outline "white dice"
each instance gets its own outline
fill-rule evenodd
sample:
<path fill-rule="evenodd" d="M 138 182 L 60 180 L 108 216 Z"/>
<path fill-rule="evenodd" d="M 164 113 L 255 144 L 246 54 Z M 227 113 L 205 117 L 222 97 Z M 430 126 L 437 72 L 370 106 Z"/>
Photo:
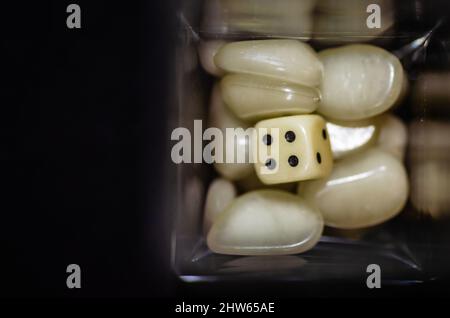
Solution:
<path fill-rule="evenodd" d="M 256 172 L 260 180 L 266 184 L 272 184 L 285 183 L 318 178 L 326 176 L 330 173 L 333 166 L 333 159 L 325 120 L 321 117 L 317 115 L 298 115 L 269 119 L 258 122 L 255 127 L 257 140 L 252 143 L 258 148 L 253 152 L 257 158 L 255 165 Z"/>

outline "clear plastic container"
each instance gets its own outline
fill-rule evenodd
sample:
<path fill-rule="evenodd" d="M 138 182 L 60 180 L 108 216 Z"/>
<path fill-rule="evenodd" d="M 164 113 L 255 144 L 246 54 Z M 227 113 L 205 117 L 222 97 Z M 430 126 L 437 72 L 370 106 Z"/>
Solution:
<path fill-rule="evenodd" d="M 369 264 L 378 264 L 382 269 L 382 284 L 411 284 L 440 279 L 447 275 L 450 261 L 450 224 L 447 219 L 450 214 L 450 112 L 450 46 L 450 27 L 445 20 L 450 11 L 445 1 L 356 1 L 351 0 L 331 1 L 279 1 L 228 1 L 210 0 L 205 3 L 201 1 L 183 1 L 177 11 L 178 25 L 178 38 L 176 60 L 176 101 L 170 110 L 170 131 L 178 127 L 185 127 L 193 131 L 194 119 L 207 119 L 209 97 L 214 79 L 202 69 L 196 50 L 201 40 L 237 40 L 279 38 L 295 38 L 308 41 L 316 50 L 351 43 L 370 43 L 382 47 L 396 55 L 401 61 L 409 79 L 410 88 L 405 100 L 392 111 L 408 125 L 408 143 L 405 161 L 410 181 L 410 196 L 402 213 L 390 221 L 363 231 L 342 231 L 326 228 L 319 244 L 308 252 L 296 255 L 259 257 L 220 255 L 208 251 L 201 225 L 205 195 L 209 184 L 216 174 L 212 166 L 205 163 L 172 165 L 169 170 L 170 181 L 176 191 L 175 200 L 168 199 L 167 211 L 173 214 L 172 257 L 173 270 L 185 281 L 216 281 L 248 279 L 278 281 L 305 281 L 355 279 L 367 276 L 366 269 Z M 383 28 L 373 31 L 361 26 L 369 14 L 365 9 L 370 4 L 377 4 L 381 7 Z"/>

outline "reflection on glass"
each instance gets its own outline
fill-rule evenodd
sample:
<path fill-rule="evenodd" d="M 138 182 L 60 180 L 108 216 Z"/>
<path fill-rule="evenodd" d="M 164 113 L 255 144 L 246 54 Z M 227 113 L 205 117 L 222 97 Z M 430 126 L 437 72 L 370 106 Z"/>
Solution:
<path fill-rule="evenodd" d="M 450 123 L 446 122 L 430 120 L 426 120 L 413 122 L 410 126 L 411 143 L 410 148 L 411 190 L 411 202 L 418 211 L 430 215 L 432 218 L 439 219 L 450 216 L 450 197 L 449 193 L 450 185 Z"/>
<path fill-rule="evenodd" d="M 361 42 L 369 41 L 384 33 L 393 26 L 394 20 L 394 10 L 393 1 L 389 0 L 349 0 L 343 1 L 317 0 L 317 13 L 314 19 L 314 29 L 313 38 L 319 41 L 332 43 Z M 375 4 L 379 6 L 382 13 L 380 16 L 380 28 L 368 28 L 367 21 L 370 13 L 367 13 L 367 7 L 371 4 Z"/>
<path fill-rule="evenodd" d="M 304 0 L 300 1 L 294 0 L 209 0 L 205 1 L 203 21 L 201 31 L 208 34 L 235 35 L 249 33 L 259 34 L 263 35 L 292 36 L 300 37 L 306 39 L 310 37 L 313 19 L 312 12 L 314 8 L 315 0 Z"/>

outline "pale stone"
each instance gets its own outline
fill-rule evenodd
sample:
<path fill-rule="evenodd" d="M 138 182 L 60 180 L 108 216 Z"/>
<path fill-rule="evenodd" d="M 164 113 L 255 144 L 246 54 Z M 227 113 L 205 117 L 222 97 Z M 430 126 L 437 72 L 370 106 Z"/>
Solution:
<path fill-rule="evenodd" d="M 379 135 L 377 140 L 377 144 L 379 148 L 384 150 L 392 154 L 396 157 L 401 161 L 403 161 L 405 156 L 406 148 L 408 140 L 408 135 L 406 126 L 401 119 L 395 116 L 390 114 L 382 115 L 379 121 Z"/>
<path fill-rule="evenodd" d="M 226 144 L 232 142 L 236 148 L 235 157 L 240 156 L 244 158 L 250 158 L 250 148 L 251 146 L 248 140 L 242 133 L 236 141 L 226 138 L 226 128 L 240 128 L 245 129 L 251 126 L 246 122 L 241 120 L 234 115 L 226 106 L 223 101 L 221 94 L 220 85 L 216 84 L 213 89 L 211 97 L 209 116 L 208 123 L 208 127 L 212 127 L 220 129 L 223 135 L 224 149 L 216 152 L 219 157 L 220 155 L 219 151 L 223 151 L 223 163 L 214 163 L 214 167 L 220 175 L 230 180 L 236 180 L 243 178 L 251 173 L 253 169 L 253 164 L 248 160 L 243 163 L 239 163 L 236 161 L 229 163 L 225 163 L 226 157 Z"/>
<path fill-rule="evenodd" d="M 318 211 L 296 195 L 280 191 L 268 190 L 259 190 L 247 193 L 235 199 L 225 212 L 221 214 L 212 227 L 207 238 L 208 247 L 215 253 L 237 255 L 273 255 L 294 254 L 304 252 L 312 248 L 320 239 L 323 228 L 323 222 L 322 217 Z"/>
<path fill-rule="evenodd" d="M 237 193 L 236 189 L 233 183 L 225 179 L 221 178 L 216 178 L 210 185 L 207 192 L 205 204 L 204 209 L 204 214 L 203 225 L 204 233 L 206 234 L 220 213 L 222 213 L 232 201 L 236 197 Z"/>
<path fill-rule="evenodd" d="M 376 148 L 371 148 L 366 151 L 349 156 L 336 163 L 333 171 L 328 178 L 308 182 L 300 183 L 298 190 L 299 194 L 312 204 L 316 205 L 322 214 L 326 225 L 343 229 L 353 229 L 367 227 L 379 224 L 393 218 L 404 208 L 408 195 L 408 179 L 404 166 L 392 155 Z"/>
<path fill-rule="evenodd" d="M 240 74 L 231 74 L 224 77 L 221 82 L 221 86 L 223 98 L 228 107 L 241 119 L 252 120 L 277 117 L 291 115 L 311 113 L 317 109 L 320 99 L 318 90 L 316 89 L 260 76 Z"/>
<path fill-rule="evenodd" d="M 219 77 L 223 76 L 224 72 L 216 66 L 214 62 L 214 58 L 218 51 L 223 45 L 228 42 L 221 40 L 211 40 L 209 41 L 201 41 L 199 45 L 198 50 L 199 57 L 201 64 L 205 71 L 214 76 Z"/>
<path fill-rule="evenodd" d="M 215 56 L 215 64 L 220 68 L 229 73 L 240 73 L 270 77 L 276 79 L 306 86 L 316 87 L 320 84 L 322 76 L 322 65 L 314 50 L 307 44 L 297 40 L 281 39 L 283 40 L 258 40 L 235 42 L 229 43 L 223 46 Z"/>
<path fill-rule="evenodd" d="M 320 114 L 333 119 L 346 120 L 359 120 L 374 116 L 386 111 L 397 103 L 404 94 L 407 80 L 400 62 L 397 57 L 385 50 L 376 46 L 355 44 L 326 50 L 319 53 L 324 69 L 324 75 L 321 87 L 321 100 L 318 110 Z"/>
<path fill-rule="evenodd" d="M 332 152 L 335 159 L 339 159 L 345 156 L 365 149 L 375 142 L 378 131 L 378 118 L 371 118 L 371 119 L 356 121 L 344 121 L 328 120 L 326 125 L 329 135 Z"/>

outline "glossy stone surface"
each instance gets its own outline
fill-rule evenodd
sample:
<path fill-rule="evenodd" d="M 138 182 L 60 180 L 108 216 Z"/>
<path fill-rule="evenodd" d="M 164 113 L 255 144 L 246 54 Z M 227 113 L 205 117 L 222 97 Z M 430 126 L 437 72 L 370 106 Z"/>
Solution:
<path fill-rule="evenodd" d="M 401 64 L 397 57 L 381 48 L 370 45 L 355 44 L 321 51 L 319 55 L 324 67 L 324 75 L 321 87 L 321 101 L 318 109 L 319 113 L 329 118 L 343 120 L 358 120 L 368 118 L 380 114 L 393 106 L 404 93 L 407 81 Z"/>
<path fill-rule="evenodd" d="M 207 238 L 208 247 L 215 253 L 237 255 L 273 255 L 294 254 L 304 252 L 313 247 L 319 241 L 323 228 L 323 222 L 322 217 L 318 211 L 296 195 L 280 191 L 268 190 L 259 190 L 247 193 L 235 199 L 225 212 L 221 214 L 212 227 Z"/>
<path fill-rule="evenodd" d="M 408 197 L 408 178 L 404 167 L 394 156 L 376 148 L 372 148 L 366 151 L 349 156 L 336 163 L 331 175 L 327 178 L 299 184 L 298 193 L 309 202 L 316 205 L 322 214 L 326 225 L 343 229 L 353 229 L 367 227 L 379 224 L 392 218 L 402 210 Z"/>
<path fill-rule="evenodd" d="M 277 117 L 291 115 L 311 113 L 317 109 L 320 99 L 318 90 L 312 88 L 260 76 L 239 74 L 231 74 L 224 77 L 221 82 L 222 95 L 225 102 L 237 117 L 246 120 L 252 120 Z"/>
<path fill-rule="evenodd" d="M 401 161 L 403 161 L 405 156 L 406 148 L 408 140 L 408 134 L 406 126 L 401 119 L 391 114 L 386 114 L 381 116 L 379 122 L 379 135 L 377 139 L 377 144 L 379 148 L 388 152 L 393 155 Z"/>
<path fill-rule="evenodd" d="M 402 120 L 394 115 L 388 113 L 363 120 L 353 121 L 345 121 L 327 120 L 327 129 L 329 133 L 331 146 L 334 158 L 339 159 L 351 154 L 362 151 L 372 146 L 376 146 L 383 150 L 392 154 L 402 162 L 404 158 L 408 139 L 407 129 Z"/>
<path fill-rule="evenodd" d="M 376 139 L 378 131 L 378 118 L 371 118 L 371 119 L 356 121 L 342 121 L 328 120 L 326 125 L 330 138 L 330 143 L 334 159 L 339 159 L 345 156 L 365 149 L 370 145 L 374 143 Z"/>
<path fill-rule="evenodd" d="M 264 76 L 301 85 L 315 87 L 320 84 L 322 76 L 322 65 L 314 50 L 307 44 L 297 40 L 253 40 L 228 43 L 221 48 L 215 57 L 215 64 L 220 68 L 229 73 L 238 73 Z"/>
<path fill-rule="evenodd" d="M 218 51 L 223 45 L 227 43 L 226 41 L 222 40 L 212 40 L 208 41 L 200 41 L 198 49 L 199 58 L 202 66 L 205 71 L 214 76 L 219 77 L 224 75 L 224 72 L 216 66 L 214 62 L 214 58 Z"/>
<path fill-rule="evenodd" d="M 204 208 L 204 216 L 203 225 L 204 233 L 208 233 L 210 228 L 218 216 L 224 211 L 237 195 L 236 189 L 233 183 L 225 179 L 221 178 L 217 178 L 209 185 Z"/>
<path fill-rule="evenodd" d="M 243 158 L 250 158 L 250 149 L 249 140 L 242 135 L 236 140 L 225 138 L 226 128 L 241 128 L 245 129 L 250 126 L 248 123 L 236 117 L 226 106 L 223 101 L 221 94 L 220 85 L 216 84 L 212 91 L 208 122 L 208 127 L 214 127 L 219 129 L 222 131 L 224 138 L 223 163 L 214 163 L 214 167 L 220 175 L 230 180 L 237 180 L 243 178 L 251 173 L 254 165 L 248 160 L 244 163 L 238 163 L 236 159 L 233 163 L 225 163 L 226 155 L 226 143 L 231 142 L 236 147 L 235 156 L 237 160 L 238 153 Z"/>

